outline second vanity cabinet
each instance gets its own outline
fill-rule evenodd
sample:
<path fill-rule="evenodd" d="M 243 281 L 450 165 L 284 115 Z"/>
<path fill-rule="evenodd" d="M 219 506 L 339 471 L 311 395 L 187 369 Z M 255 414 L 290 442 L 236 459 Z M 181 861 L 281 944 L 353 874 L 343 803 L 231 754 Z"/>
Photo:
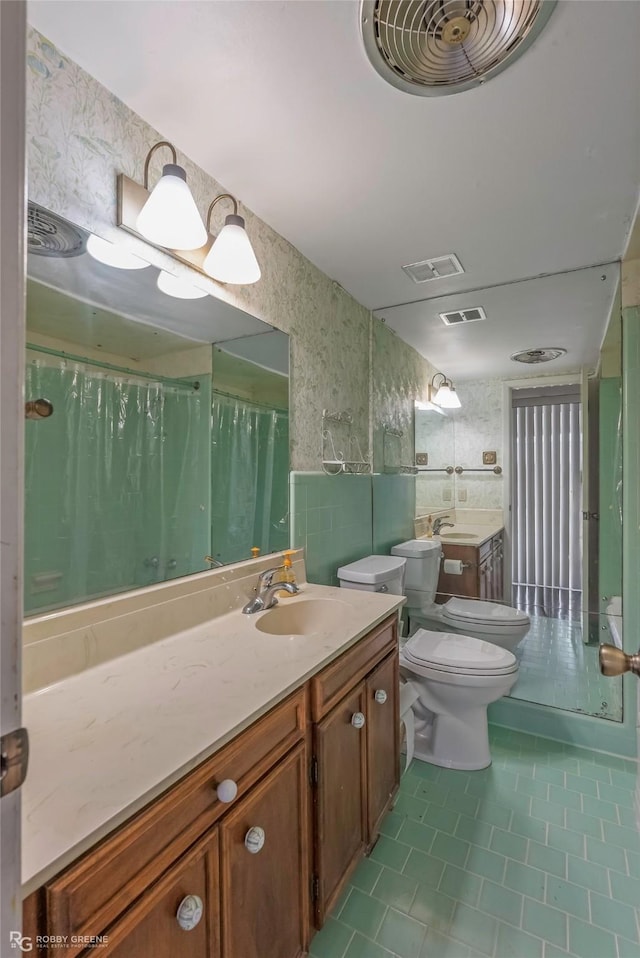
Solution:
<path fill-rule="evenodd" d="M 312 775 L 314 781 L 315 867 L 313 882 L 316 924 L 320 927 L 343 888 L 346 879 L 366 850 L 370 849 L 377 838 L 380 822 L 399 786 L 398 685 L 397 622 L 387 622 L 371 633 L 365 647 L 358 645 L 327 668 L 311 682 L 311 703 L 314 722 L 313 739 L 314 760 Z"/>
<path fill-rule="evenodd" d="M 443 563 L 439 576 L 437 601 L 442 602 L 453 596 L 503 601 L 503 582 L 504 554 L 503 533 L 501 531 L 479 546 L 456 544 L 442 541 L 442 549 L 445 559 L 460 560 L 463 564 L 463 571 L 461 575 L 445 573 Z"/>
<path fill-rule="evenodd" d="M 393 615 L 337 659 L 38 891 L 25 902 L 25 935 L 105 936 L 98 951 L 107 958 L 299 958 L 307 953 L 313 919 L 319 928 L 358 860 L 375 841 L 381 820 L 399 784 L 397 616 Z M 78 942 L 64 949 L 69 958 L 88 958 L 97 951 Z M 234 798 L 224 791 L 230 779 L 238 789 Z M 52 958 L 45 949 L 33 954 Z"/>

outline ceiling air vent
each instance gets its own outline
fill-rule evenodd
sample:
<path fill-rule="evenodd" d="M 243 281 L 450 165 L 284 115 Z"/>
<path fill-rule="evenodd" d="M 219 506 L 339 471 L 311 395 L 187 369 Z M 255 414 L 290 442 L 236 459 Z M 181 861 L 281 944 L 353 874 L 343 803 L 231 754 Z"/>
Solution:
<path fill-rule="evenodd" d="M 514 354 L 510 357 L 513 361 L 528 364 L 535 364 L 548 362 L 558 358 L 566 354 L 567 350 L 560 347 L 546 347 L 521 351 Z"/>
<path fill-rule="evenodd" d="M 67 221 L 46 209 L 30 201 L 28 207 L 27 245 L 29 253 L 51 257 L 72 257 L 80 255 L 85 251 L 86 242 L 83 233 Z"/>
<path fill-rule="evenodd" d="M 458 258 L 453 254 L 449 254 L 444 256 L 433 258 L 423 261 L 403 266 L 402 268 L 415 283 L 419 284 L 456 275 L 465 272 Z"/>
<path fill-rule="evenodd" d="M 543 28 L 552 13 L 556 0 L 363 0 L 361 7 L 361 30 L 366 53 L 376 71 L 389 83 L 407 93 L 424 96 L 451 94 L 475 87 L 500 72 L 523 53 Z"/>
<path fill-rule="evenodd" d="M 484 309 L 480 307 L 474 307 L 460 310 L 447 312 L 439 314 L 444 324 L 448 326 L 457 325 L 486 319 L 486 315 Z"/>

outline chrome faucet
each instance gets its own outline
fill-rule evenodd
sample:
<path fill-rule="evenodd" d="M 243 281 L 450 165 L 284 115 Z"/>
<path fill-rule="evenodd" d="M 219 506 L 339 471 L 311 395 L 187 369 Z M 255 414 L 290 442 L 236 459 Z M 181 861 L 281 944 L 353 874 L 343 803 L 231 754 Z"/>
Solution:
<path fill-rule="evenodd" d="M 274 607 L 278 601 L 276 593 L 282 590 L 294 595 L 300 591 L 296 583 L 280 581 L 273 582 L 274 575 L 285 569 L 284 565 L 266 570 L 259 575 L 256 590 L 256 596 L 249 601 L 242 610 L 243 614 L 253 614 Z"/>
<path fill-rule="evenodd" d="M 443 527 L 454 527 L 454 523 L 448 522 L 443 521 L 451 516 L 444 516 L 442 517 L 437 517 L 433 522 L 433 531 L 434 535 L 438 535 Z"/>

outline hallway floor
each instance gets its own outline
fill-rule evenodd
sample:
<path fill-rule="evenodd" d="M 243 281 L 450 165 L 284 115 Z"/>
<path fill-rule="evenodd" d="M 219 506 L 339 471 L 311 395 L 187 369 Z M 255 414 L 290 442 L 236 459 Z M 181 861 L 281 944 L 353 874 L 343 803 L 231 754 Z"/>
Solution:
<path fill-rule="evenodd" d="M 598 645 L 583 644 L 581 618 L 553 618 L 532 614 L 530 631 L 516 652 L 519 663 L 518 681 L 510 693 L 511 697 L 563 709 L 585 713 L 617 721 L 622 720 L 622 683 L 602 676 L 598 666 Z"/>
<path fill-rule="evenodd" d="M 384 820 L 383 833 L 369 858 L 362 861 L 327 924 L 311 943 L 313 958 L 458 958 L 485 956 L 510 958 L 640 958 L 640 837 L 635 820 L 640 814 L 640 793 L 636 793 L 636 763 L 496 727 L 491 729 L 493 766 L 477 772 L 454 771 L 415 761 L 404 776 L 395 809 Z"/>

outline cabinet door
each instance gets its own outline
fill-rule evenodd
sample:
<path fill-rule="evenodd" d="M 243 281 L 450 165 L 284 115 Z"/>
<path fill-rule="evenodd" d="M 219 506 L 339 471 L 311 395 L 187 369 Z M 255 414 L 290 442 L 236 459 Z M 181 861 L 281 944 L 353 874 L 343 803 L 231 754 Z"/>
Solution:
<path fill-rule="evenodd" d="M 307 748 L 301 743 L 235 807 L 230 810 L 221 823 L 222 951 L 224 958 L 296 958 L 306 952 L 309 922 L 310 864 L 307 820 L 308 784 Z"/>
<path fill-rule="evenodd" d="M 317 762 L 317 784 L 315 800 L 315 817 L 316 923 L 319 928 L 342 888 L 344 881 L 366 849 L 366 727 L 358 727 L 358 717 L 364 717 L 366 712 L 365 684 L 361 683 L 351 693 L 344 697 L 324 719 L 314 727 L 314 752 Z"/>
<path fill-rule="evenodd" d="M 211 831 L 180 859 L 128 909 L 106 935 L 106 940 L 97 947 L 83 952 L 83 956 L 94 956 L 98 953 L 105 958 L 219 958 L 219 879 L 218 828 Z M 184 903 L 189 896 L 197 896 L 203 905 L 199 920 L 192 899 Z M 189 931 L 178 923 L 178 908 L 184 902 L 181 914 L 182 921 L 193 926 Z"/>
<path fill-rule="evenodd" d="M 367 707 L 366 741 L 367 753 L 367 816 L 368 832 L 367 839 L 370 846 L 375 841 L 380 822 L 399 786 L 399 711 L 398 694 L 399 690 L 398 655 L 394 653 L 378 665 L 366 681 Z"/>

